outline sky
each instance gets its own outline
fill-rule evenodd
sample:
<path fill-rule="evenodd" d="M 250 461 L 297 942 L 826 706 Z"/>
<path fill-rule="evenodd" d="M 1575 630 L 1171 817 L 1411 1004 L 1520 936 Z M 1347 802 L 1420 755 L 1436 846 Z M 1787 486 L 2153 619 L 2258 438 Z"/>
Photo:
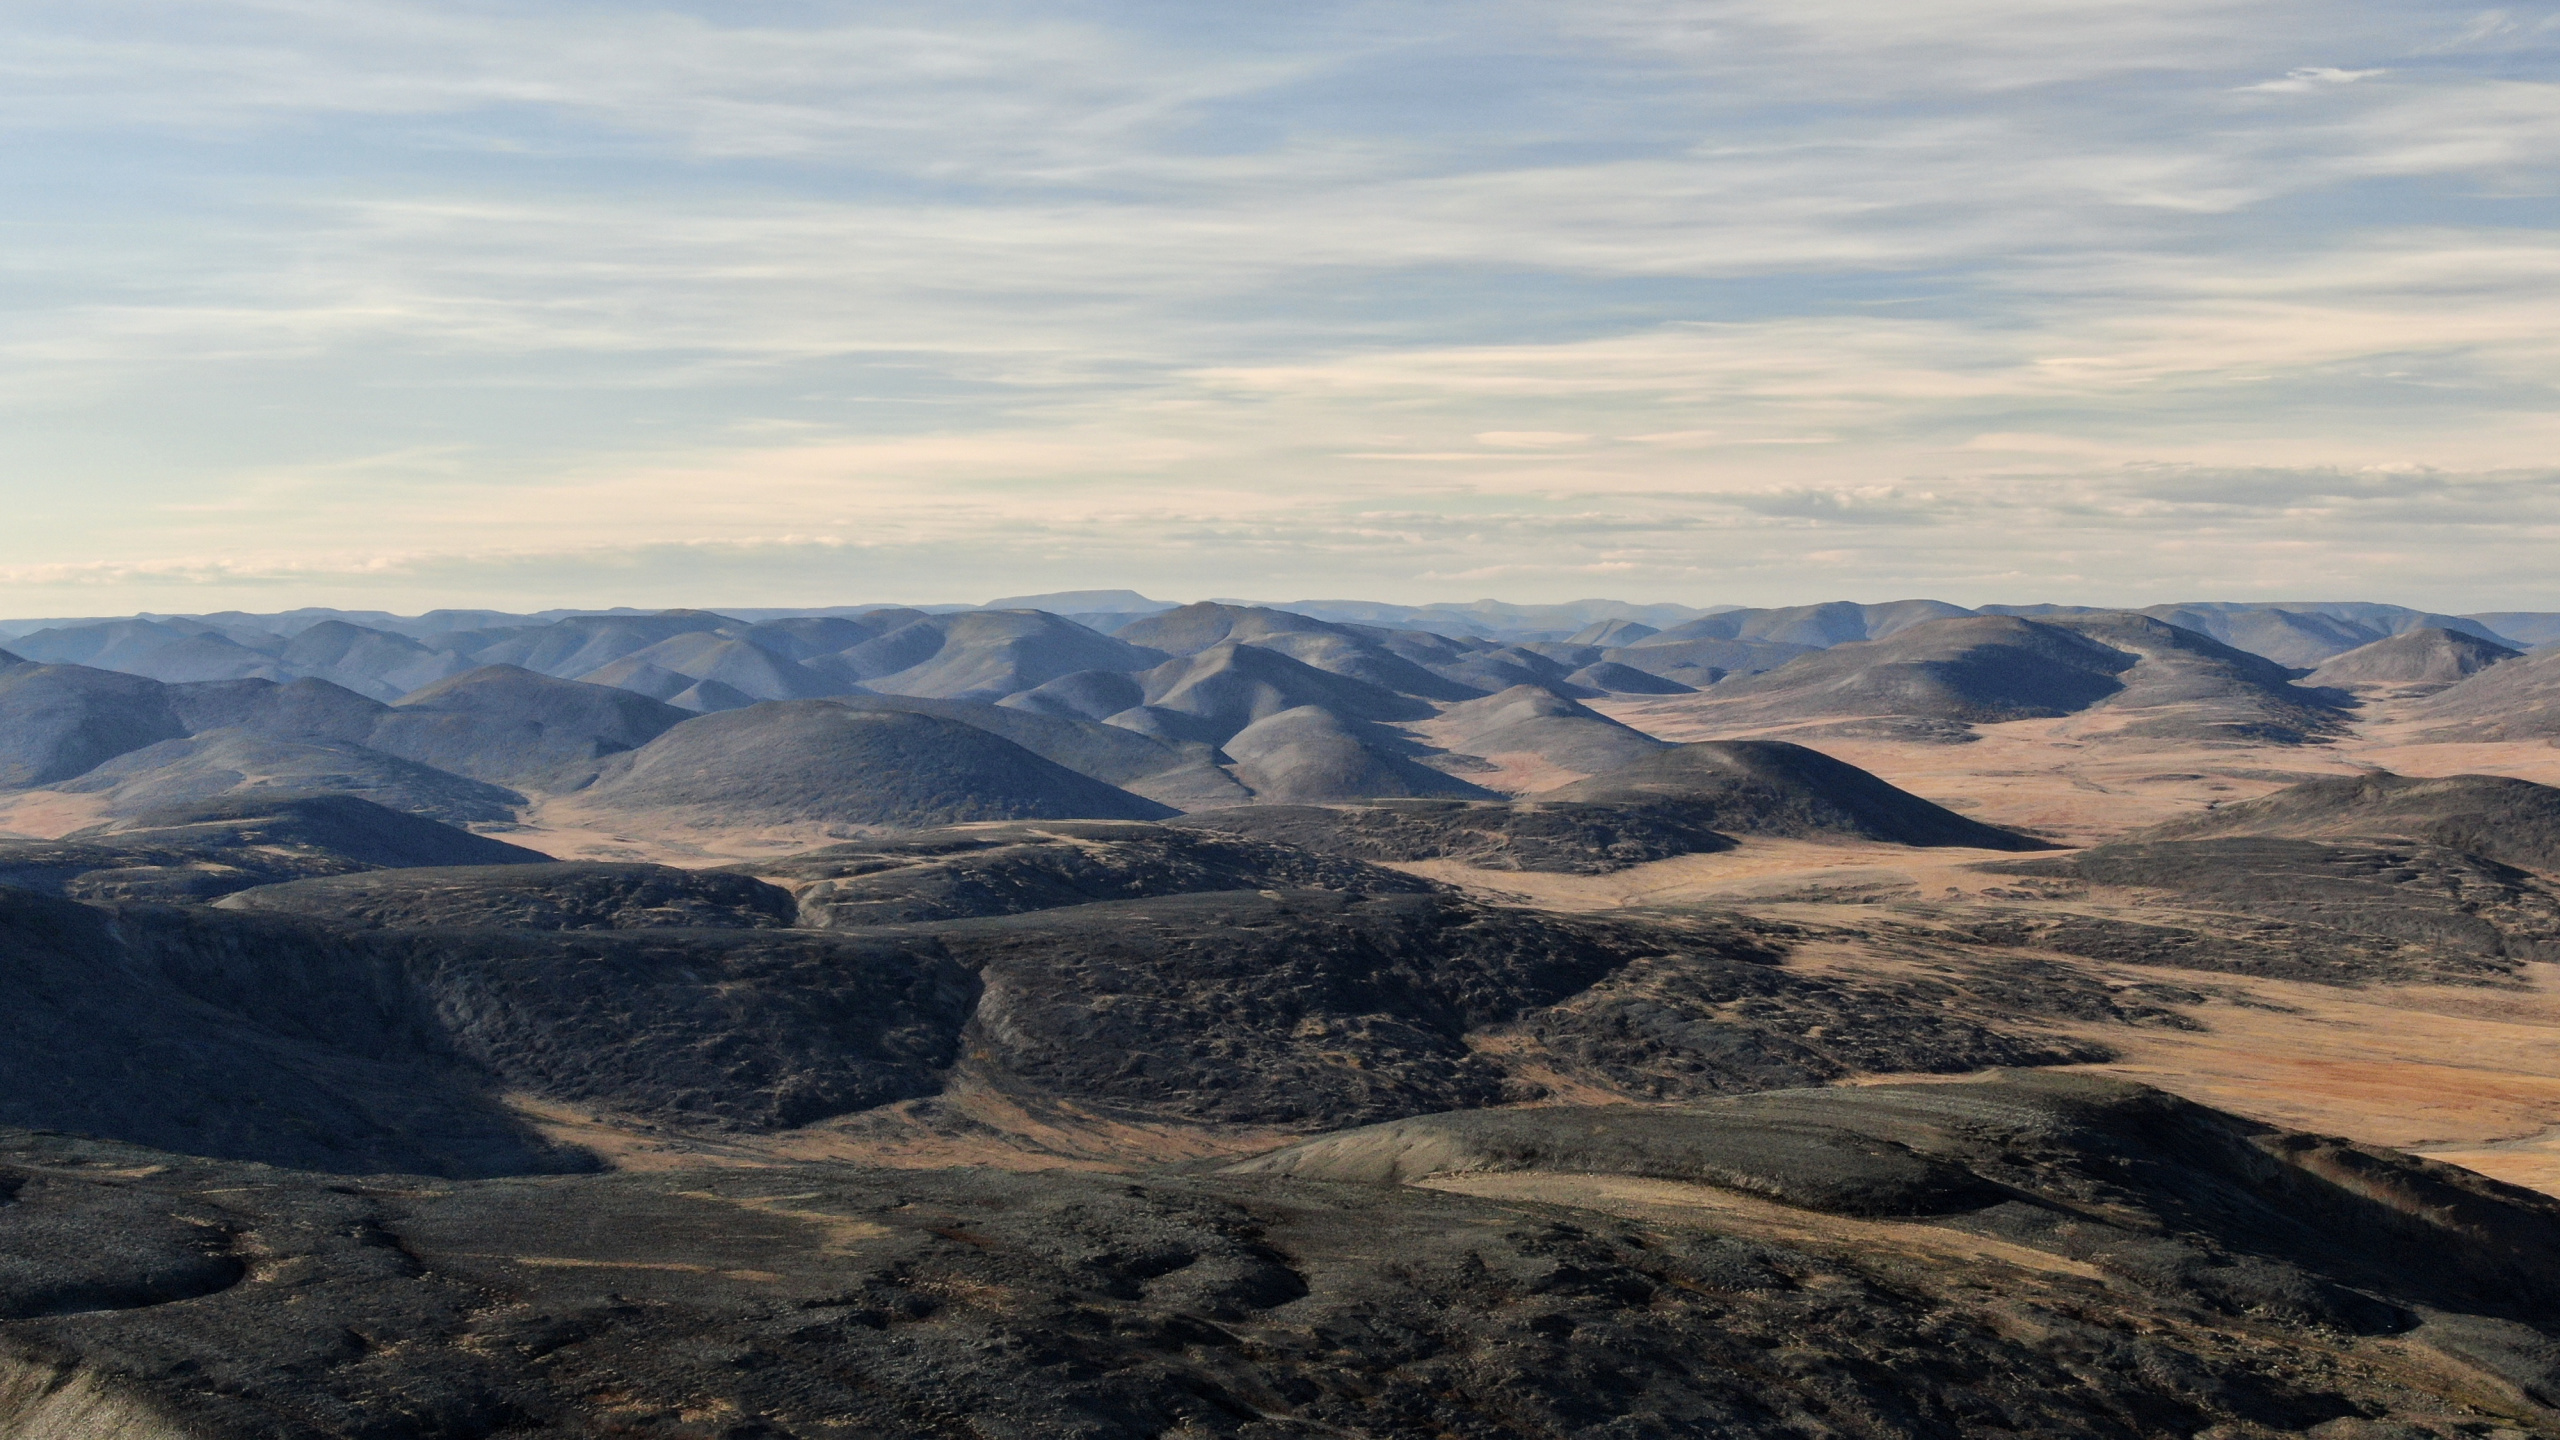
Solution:
<path fill-rule="evenodd" d="M 1049 589 L 1128 586 L 1157 596 L 1777 604 L 1926 595 L 1958 602 L 2379 599 L 2450 611 L 2560 607 L 2560 6 L 2485 9 L 2399 0 L 1800 0 L 1194 4 L 406 3 L 402 0 L 5 0 L 0 76 L 0 613 L 967 601 Z"/>

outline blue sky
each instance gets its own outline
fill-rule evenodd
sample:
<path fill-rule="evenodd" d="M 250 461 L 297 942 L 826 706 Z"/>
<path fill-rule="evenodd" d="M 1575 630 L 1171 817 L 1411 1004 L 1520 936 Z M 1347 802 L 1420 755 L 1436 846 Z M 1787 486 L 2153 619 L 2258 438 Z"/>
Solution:
<path fill-rule="evenodd" d="M 1930 594 L 1957 602 L 2367 596 L 2445 608 L 2560 608 L 2560 236 L 2560 9 L 2345 3 L 1852 3 L 1302 4 L 1259 16 L 1199 5 L 452 4 L 93 0 L 9 5 L 0 68 L 0 612 L 81 614 L 313 604 L 823 604 L 1127 584 L 1156 594 L 1776 602 Z"/>

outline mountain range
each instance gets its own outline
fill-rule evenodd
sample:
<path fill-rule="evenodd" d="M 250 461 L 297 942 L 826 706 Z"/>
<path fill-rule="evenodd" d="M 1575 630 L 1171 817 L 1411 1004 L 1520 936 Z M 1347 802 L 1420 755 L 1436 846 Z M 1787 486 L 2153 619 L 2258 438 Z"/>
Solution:
<path fill-rule="evenodd" d="M 1481 801 L 1552 790 L 1629 765 L 1663 743 L 1629 719 L 1661 709 L 1719 734 L 1969 739 L 1981 725 L 2067 717 L 2080 733 L 2115 740 L 2325 743 L 2370 700 L 2417 698 L 2444 738 L 2560 731 L 2560 688 L 2535 681 L 2547 664 L 2474 620 L 2377 605 L 1962 608 L 1934 601 L 1724 610 L 1682 618 L 1655 607 L 1429 608 L 1160 604 L 1123 592 L 1085 592 L 982 609 L 867 607 L 811 615 L 680 610 L 529 617 L 458 611 L 408 619 L 323 613 L 136 618 L 26 630 L 0 657 L 0 787 L 94 796 L 107 817 L 247 791 L 348 794 L 455 823 L 502 823 L 553 796 L 600 812 L 691 810 L 709 823 L 897 826 L 1049 816 L 1134 819 L 1236 804 L 1322 804 L 1391 798 Z M 1325 617 L 1309 610 L 1436 623 L 1428 630 Z"/>

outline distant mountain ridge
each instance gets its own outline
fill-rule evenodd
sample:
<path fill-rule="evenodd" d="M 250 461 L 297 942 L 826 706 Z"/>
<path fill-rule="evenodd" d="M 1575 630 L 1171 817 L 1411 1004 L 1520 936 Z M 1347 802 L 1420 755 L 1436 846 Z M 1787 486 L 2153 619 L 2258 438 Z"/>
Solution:
<path fill-rule="evenodd" d="M 2134 607 L 1995 603 L 1970 608 L 1928 598 L 1870 604 L 1836 601 L 1782 607 L 1702 606 L 1595 599 L 1534 606 L 1489 600 L 1412 605 L 1350 599 L 1263 600 L 1220 598 L 1200 603 L 1278 611 L 1332 623 L 1514 642 L 1631 644 L 1633 639 L 1584 635 L 1614 624 L 1665 632 L 1703 621 L 1718 622 L 1695 633 L 1818 645 L 1881 637 L 1921 619 L 1981 613 L 2046 618 L 2129 608 L 2299 667 L 2407 630 L 2435 626 L 2526 649 L 2560 640 L 2560 611 L 2509 610 L 2447 615 L 2393 604 L 2361 601 L 2189 601 Z M 310 607 L 290 611 L 0 619 L 0 646 L 45 632 L 144 626 L 157 642 L 128 638 L 140 650 L 206 633 L 261 652 L 322 626 L 344 625 L 412 640 L 435 653 L 448 637 L 543 627 L 571 620 L 642 620 L 668 612 L 626 607 L 517 612 L 445 609 L 414 616 Z M 716 607 L 719 618 L 749 626 L 813 619 L 865 620 L 892 612 L 911 618 L 1003 610 L 1042 610 L 1111 634 L 1121 624 L 1184 607 L 1127 590 L 1087 590 L 1004 597 L 981 604 L 879 602 L 815 607 Z M 96 663 L 88 656 L 55 653 L 42 641 L 43 655 L 20 649 L 24 658 Z"/>
<path fill-rule="evenodd" d="M 862 605 L 791 611 L 434 612 L 417 618 L 313 609 L 0 626 L 0 788 L 57 787 L 99 797 L 108 815 L 253 791 L 345 793 L 452 823 L 500 823 L 545 797 L 578 793 L 692 718 L 783 705 L 934 717 L 978 768 L 939 795 L 897 797 L 854 765 L 835 800 L 764 807 L 824 823 L 887 825 L 1047 817 L 1125 818 L 1238 804 L 1331 804 L 1394 798 L 1480 801 L 1536 793 L 1623 768 L 1660 742 L 1584 704 L 1631 700 L 1686 709 L 1726 734 L 1871 735 L 1961 742 L 1980 724 L 2070 716 L 2076 733 L 2149 740 L 2303 744 L 2341 734 L 2358 705 L 2441 690 L 2423 710 L 2446 737 L 2548 734 L 2560 725 L 2543 664 L 2475 620 L 2374 603 L 2197 603 L 2118 612 L 2062 605 L 1964 607 L 1933 600 L 1712 609 L 1593 600 L 1551 606 L 1165 602 L 1130 591 L 1071 591 L 976 606 Z M 733 732 L 752 747 L 797 743 L 768 715 Z M 734 762 L 762 774 L 789 757 L 738 754 Z M 2500 612 L 2511 629 L 2533 629 L 2531 612 Z"/>

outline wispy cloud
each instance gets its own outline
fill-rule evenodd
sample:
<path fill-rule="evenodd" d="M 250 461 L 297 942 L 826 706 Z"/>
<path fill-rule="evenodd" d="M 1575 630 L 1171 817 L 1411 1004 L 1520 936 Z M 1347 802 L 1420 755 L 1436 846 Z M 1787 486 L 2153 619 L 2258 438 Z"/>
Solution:
<path fill-rule="evenodd" d="M 2310 66 L 2293 68 L 2280 78 L 2240 87 L 2242 92 L 2286 94 L 2307 93 L 2328 87 L 2348 84 L 2388 73 L 2382 69 L 2351 70 L 2328 66 Z"/>
<path fill-rule="evenodd" d="M 0 46 L 0 185 L 39 199 L 0 220 L 0 481 L 23 523 L 0 530 L 0 599 L 300 584 L 353 596 L 461 585 L 558 600 L 591 583 L 772 585 L 949 584 L 974 569 L 1053 580 L 1419 592 L 1474 576 L 1537 599 L 1608 574 L 1697 601 L 1800 598 L 1850 566 L 1913 588 L 2169 585 L 2240 559 L 2289 585 L 2374 575 L 2436 605 L 2527 579 L 2479 517 L 2502 506 L 2520 535 L 2544 524 L 2560 329 L 2550 156 L 2560 153 L 2560 32 L 2538 13 L 2218 0 L 1598 1 L 1573 7 L 1388 3 L 1231 13 L 1105 3 L 963 7 L 457 6 L 398 0 L 100 0 L 22 7 Z"/>

